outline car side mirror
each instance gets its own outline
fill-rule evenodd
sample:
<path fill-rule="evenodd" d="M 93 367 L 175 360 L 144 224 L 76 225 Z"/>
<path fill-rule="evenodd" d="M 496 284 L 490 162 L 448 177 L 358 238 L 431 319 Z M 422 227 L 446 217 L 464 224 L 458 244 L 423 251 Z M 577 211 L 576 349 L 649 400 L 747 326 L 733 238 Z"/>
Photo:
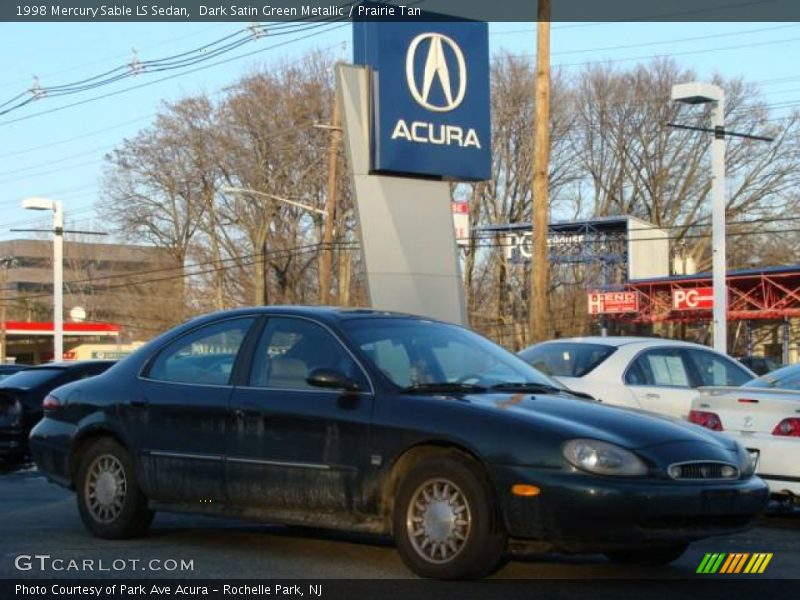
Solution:
<path fill-rule="evenodd" d="M 353 392 L 360 391 L 360 387 L 357 382 L 335 369 L 325 368 L 319 368 L 313 370 L 306 379 L 307 383 L 314 387 L 329 389 L 335 389 Z"/>

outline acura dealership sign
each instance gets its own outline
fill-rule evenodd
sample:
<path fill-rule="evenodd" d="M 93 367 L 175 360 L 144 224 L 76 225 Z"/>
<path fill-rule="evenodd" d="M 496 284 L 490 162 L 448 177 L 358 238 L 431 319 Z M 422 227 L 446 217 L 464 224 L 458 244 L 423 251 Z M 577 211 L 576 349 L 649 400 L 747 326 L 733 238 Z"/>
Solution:
<path fill-rule="evenodd" d="M 428 23 L 406 22 L 356 22 L 354 26 L 355 63 L 372 67 L 371 172 L 472 181 L 490 179 L 491 171 L 488 30 L 486 22 L 442 22 Z"/>

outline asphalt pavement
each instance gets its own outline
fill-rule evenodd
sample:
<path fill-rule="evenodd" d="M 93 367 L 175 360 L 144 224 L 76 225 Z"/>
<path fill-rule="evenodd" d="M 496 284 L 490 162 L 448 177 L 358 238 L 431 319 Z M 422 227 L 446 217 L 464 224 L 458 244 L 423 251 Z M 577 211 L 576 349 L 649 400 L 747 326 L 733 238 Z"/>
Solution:
<path fill-rule="evenodd" d="M 0 578 L 164 578 L 321 579 L 397 579 L 413 577 L 400 560 L 390 540 L 383 538 L 260 524 L 190 515 L 158 514 L 147 538 L 114 542 L 96 539 L 87 534 L 79 519 L 74 494 L 46 481 L 32 466 L 0 473 Z M 683 557 L 668 567 L 652 568 L 613 565 L 601 556 L 517 555 L 494 577 L 524 579 L 640 579 L 709 578 L 695 573 L 706 552 L 768 552 L 774 555 L 765 573 L 757 578 L 797 578 L 800 573 L 800 517 L 790 514 L 764 518 L 762 525 L 746 533 L 696 542 Z"/>

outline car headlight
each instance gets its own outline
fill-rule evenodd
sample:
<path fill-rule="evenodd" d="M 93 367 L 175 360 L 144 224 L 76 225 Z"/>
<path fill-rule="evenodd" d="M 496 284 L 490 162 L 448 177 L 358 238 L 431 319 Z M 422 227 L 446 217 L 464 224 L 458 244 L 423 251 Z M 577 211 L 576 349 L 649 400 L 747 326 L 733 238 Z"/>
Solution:
<path fill-rule="evenodd" d="M 613 444 L 597 440 L 585 439 L 574 439 L 566 442 L 562 448 L 563 456 L 569 463 L 578 468 L 595 474 L 617 476 L 642 476 L 648 472 L 648 468 L 640 458 L 631 452 Z"/>
<path fill-rule="evenodd" d="M 742 445 L 736 442 L 736 450 L 739 468 L 741 477 L 749 477 L 754 474 L 755 468 L 751 455 Z"/>

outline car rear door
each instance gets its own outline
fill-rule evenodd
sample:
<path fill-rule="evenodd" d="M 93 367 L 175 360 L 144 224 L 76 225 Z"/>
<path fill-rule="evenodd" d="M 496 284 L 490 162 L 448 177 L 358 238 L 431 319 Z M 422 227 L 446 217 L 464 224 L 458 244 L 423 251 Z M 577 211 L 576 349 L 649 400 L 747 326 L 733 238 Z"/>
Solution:
<path fill-rule="evenodd" d="M 370 384 L 362 368 L 331 330 L 318 322 L 299 317 L 275 316 L 267 319 L 253 354 L 252 365 L 247 380 L 235 388 L 232 396 L 225 467 L 228 498 L 234 505 L 284 511 L 308 510 L 327 511 L 351 510 L 359 504 L 361 479 L 369 460 L 369 431 L 373 400 Z M 316 368 L 335 369 L 357 382 L 362 390 L 354 393 L 310 387 L 305 378 Z"/>
<path fill-rule="evenodd" d="M 696 384 L 692 378 L 693 371 L 688 357 L 680 346 L 661 346 L 647 349 L 636 355 L 623 375 L 624 380 L 628 388 L 633 394 L 642 409 L 661 414 L 684 419 L 688 418 L 692 400 L 696 395 Z"/>
<path fill-rule="evenodd" d="M 255 318 L 251 317 L 237 317 L 214 322 L 190 331 L 162 348 L 148 363 L 138 381 L 138 389 L 126 395 L 127 401 L 119 407 L 125 432 L 129 436 L 141 459 L 143 485 L 150 498 L 163 501 L 191 503 L 222 502 L 224 492 L 222 464 L 226 441 L 226 429 L 232 385 L 231 380 L 237 358 Z"/>

